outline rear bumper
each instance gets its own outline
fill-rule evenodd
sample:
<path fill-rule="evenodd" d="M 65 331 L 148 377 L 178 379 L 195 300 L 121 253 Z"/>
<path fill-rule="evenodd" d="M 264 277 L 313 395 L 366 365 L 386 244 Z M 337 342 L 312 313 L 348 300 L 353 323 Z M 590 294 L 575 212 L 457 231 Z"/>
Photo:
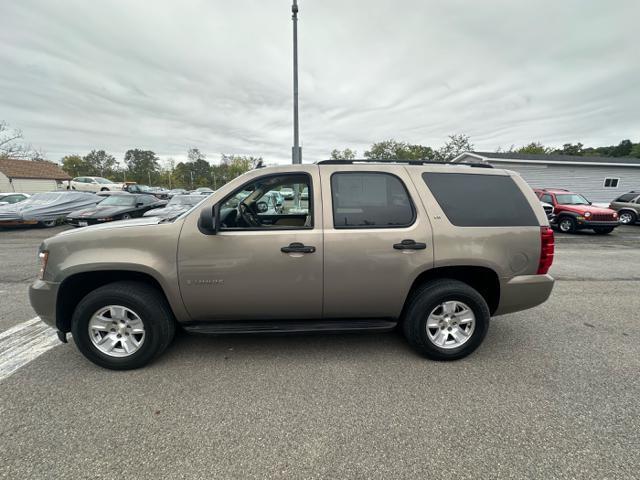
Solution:
<path fill-rule="evenodd" d="M 29 297 L 32 308 L 33 308 L 42 321 L 54 328 L 57 328 L 56 321 L 56 305 L 59 283 L 38 280 L 29 287 Z"/>
<path fill-rule="evenodd" d="M 546 301 L 549 297 L 553 288 L 555 280 L 549 274 L 544 275 L 525 275 L 513 277 L 501 285 L 500 298 L 499 304 L 494 316 L 505 314 L 528 309 L 541 304 Z"/>

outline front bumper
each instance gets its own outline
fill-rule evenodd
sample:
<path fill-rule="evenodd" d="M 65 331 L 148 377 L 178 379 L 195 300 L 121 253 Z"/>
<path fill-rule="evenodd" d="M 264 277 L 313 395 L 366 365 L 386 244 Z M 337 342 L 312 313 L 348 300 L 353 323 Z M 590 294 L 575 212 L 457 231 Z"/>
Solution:
<path fill-rule="evenodd" d="M 499 304 L 494 316 L 505 314 L 528 309 L 541 304 L 549 298 L 555 282 L 554 278 L 547 274 L 545 275 L 523 275 L 514 277 L 501 284 L 500 297 Z"/>
<path fill-rule="evenodd" d="M 615 228 L 620 225 L 619 221 L 590 221 L 585 218 L 574 217 L 576 224 L 576 228 L 579 229 L 607 228 Z M 550 225 L 557 225 L 557 218 L 550 220 Z"/>
<path fill-rule="evenodd" d="M 51 282 L 40 280 L 36 280 L 29 288 L 29 298 L 32 307 L 41 320 L 52 327 L 57 329 L 56 320 L 56 305 L 59 283 Z"/>

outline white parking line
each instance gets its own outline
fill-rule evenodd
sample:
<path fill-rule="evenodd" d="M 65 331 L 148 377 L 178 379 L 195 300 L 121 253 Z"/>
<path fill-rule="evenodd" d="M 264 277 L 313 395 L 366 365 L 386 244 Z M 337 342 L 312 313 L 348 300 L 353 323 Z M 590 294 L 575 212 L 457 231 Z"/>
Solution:
<path fill-rule="evenodd" d="M 0 333 L 0 381 L 6 378 L 19 369 L 47 351 L 61 343 L 58 338 L 55 330 L 40 321 L 39 316 L 29 320 Z"/>

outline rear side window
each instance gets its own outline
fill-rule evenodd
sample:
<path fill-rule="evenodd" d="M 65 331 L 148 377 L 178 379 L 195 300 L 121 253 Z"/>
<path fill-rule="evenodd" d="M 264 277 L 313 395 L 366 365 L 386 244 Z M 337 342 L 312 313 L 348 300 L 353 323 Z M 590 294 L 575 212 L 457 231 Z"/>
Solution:
<path fill-rule="evenodd" d="M 540 199 L 541 201 L 549 204 L 553 204 L 553 201 L 551 195 L 547 194 L 545 194 L 540 197 Z"/>
<path fill-rule="evenodd" d="M 462 227 L 499 227 L 522 226 L 539 226 L 538 221 L 528 201 L 510 176 L 484 175 L 457 173 L 433 173 L 427 172 L 422 175 L 423 179 L 431 191 L 450 222 L 454 225 Z"/>
<path fill-rule="evenodd" d="M 415 211 L 406 188 L 399 178 L 393 175 L 385 173 L 363 172 L 342 172 L 332 174 L 331 181 L 334 228 L 382 228 L 405 227 L 411 225 L 415 218 Z"/>

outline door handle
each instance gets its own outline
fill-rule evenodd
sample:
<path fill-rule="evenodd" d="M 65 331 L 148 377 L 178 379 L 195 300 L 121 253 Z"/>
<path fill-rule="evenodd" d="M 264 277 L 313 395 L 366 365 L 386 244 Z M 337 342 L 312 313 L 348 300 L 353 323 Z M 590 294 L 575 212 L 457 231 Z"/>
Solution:
<path fill-rule="evenodd" d="M 288 246 L 282 247 L 281 250 L 284 253 L 314 253 L 317 249 L 313 246 L 306 246 L 302 243 L 298 242 L 293 242 Z"/>
<path fill-rule="evenodd" d="M 422 250 L 427 248 L 426 243 L 416 242 L 412 239 L 405 239 L 400 242 L 393 245 L 393 248 L 397 250 Z"/>

